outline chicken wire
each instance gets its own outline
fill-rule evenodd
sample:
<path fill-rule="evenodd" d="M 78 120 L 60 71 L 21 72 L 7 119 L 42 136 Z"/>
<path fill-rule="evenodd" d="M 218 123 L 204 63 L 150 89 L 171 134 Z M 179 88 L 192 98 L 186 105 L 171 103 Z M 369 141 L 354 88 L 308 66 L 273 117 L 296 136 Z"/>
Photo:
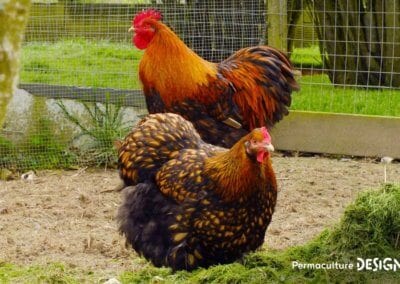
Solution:
<path fill-rule="evenodd" d="M 138 80 L 138 65 L 142 52 L 133 47 L 131 41 L 132 35 L 128 31 L 133 17 L 137 12 L 152 6 L 163 12 L 164 21 L 178 33 L 185 42 L 203 57 L 213 61 L 219 61 L 241 47 L 265 43 L 265 1 L 104 1 L 100 0 L 66 1 L 49 1 L 33 1 L 30 18 L 26 31 L 22 55 L 21 90 L 14 97 L 10 107 L 7 122 L 0 135 L 0 167 L 13 168 L 27 170 L 32 168 L 65 166 L 110 164 L 114 162 L 116 157 L 110 136 L 114 139 L 121 138 L 140 116 L 146 113 L 145 103 Z M 99 134 L 100 129 L 108 127 L 117 131 L 104 131 Z M 63 112 L 60 107 L 60 101 L 68 113 Z M 119 108 L 119 103 L 125 107 Z"/>
<path fill-rule="evenodd" d="M 297 20 L 292 21 L 288 20 L 288 47 L 293 61 L 297 61 L 296 67 L 303 71 L 301 81 L 303 93 L 313 97 L 308 103 L 301 105 L 301 110 L 319 110 L 326 111 L 391 116 L 400 116 L 400 0 L 387 1 L 361 0 L 315 1 L 304 0 L 300 1 L 289 1 L 287 15 L 298 15 Z M 298 58 L 307 58 L 302 62 L 298 62 Z"/>
<path fill-rule="evenodd" d="M 204 58 L 217 62 L 242 47 L 266 43 L 271 30 L 283 23 L 268 23 L 268 15 L 276 12 L 267 10 L 271 2 L 242 0 L 228 1 L 175 1 L 49 0 L 45 1 L 33 1 L 29 23 L 27 27 L 22 55 L 22 67 L 20 87 L 33 95 L 20 91 L 15 95 L 8 114 L 8 120 L 0 136 L 0 167 L 23 169 L 39 167 L 52 167 L 74 164 L 85 165 L 104 161 L 104 150 L 99 139 L 82 135 L 82 128 L 73 123 L 60 109 L 58 103 L 61 99 L 71 115 L 79 117 L 86 130 L 97 129 L 108 122 L 101 119 L 101 111 L 121 103 L 125 108 L 116 108 L 118 115 L 108 112 L 108 118 L 119 117 L 114 127 L 122 130 L 113 134 L 122 137 L 128 126 L 133 125 L 139 116 L 146 113 L 145 104 L 137 78 L 138 65 L 142 52 L 135 49 L 131 43 L 132 35 L 127 32 L 134 14 L 148 7 L 155 7 L 163 12 L 165 22 L 176 31 L 185 42 Z M 400 36 L 399 28 L 400 10 L 399 1 L 383 1 L 384 5 L 379 6 L 379 1 L 355 0 L 327 1 L 287 0 L 286 9 L 279 11 L 279 16 L 287 19 L 285 48 L 299 71 L 302 90 L 293 101 L 293 109 L 341 112 L 341 108 L 356 113 L 363 107 L 378 115 L 395 115 L 400 112 L 399 100 Z M 391 92 L 382 95 L 382 100 L 377 96 L 371 101 L 368 94 L 378 92 Z M 388 112 L 374 111 L 374 104 L 384 104 Z M 350 102 L 338 95 L 338 91 L 351 94 Z M 109 133 L 105 132 L 106 147 L 110 146 Z M 85 156 L 78 153 L 80 148 L 85 148 Z M 81 100 L 92 102 L 82 106 Z M 302 99 L 311 96 L 312 100 Z"/>
<path fill-rule="evenodd" d="M 81 1 L 58 1 L 46 3 L 38 2 L 34 3 L 26 33 L 25 46 L 29 49 L 33 43 L 43 43 L 43 48 L 51 50 L 49 45 L 62 47 L 66 45 L 70 46 L 71 50 L 65 49 L 66 53 L 59 56 L 56 60 L 62 64 L 53 69 L 46 66 L 46 62 L 27 62 L 23 69 L 29 72 L 36 72 L 44 74 L 41 79 L 37 77 L 31 78 L 22 74 L 22 83 L 37 83 L 44 84 L 43 88 L 45 93 L 54 91 L 58 94 L 63 92 L 61 86 L 97 88 L 98 87 L 119 90 L 141 90 L 137 82 L 137 66 L 139 59 L 133 56 L 141 52 L 134 53 L 131 41 L 132 35 L 127 32 L 133 16 L 138 12 L 149 7 L 155 7 L 163 12 L 164 21 L 175 30 L 186 43 L 202 56 L 213 61 L 219 61 L 228 56 L 234 51 L 244 46 L 257 45 L 265 42 L 265 6 L 263 1 L 192 1 L 165 1 L 167 4 L 156 4 L 164 1 L 113 1 L 85 0 Z M 97 62 L 78 68 L 71 64 L 71 57 L 80 52 L 79 48 L 93 48 L 94 52 L 88 57 L 96 57 Z M 126 92 L 134 101 L 126 102 L 145 109 L 143 99 L 134 92 Z M 121 59 L 124 70 L 119 66 L 113 70 L 113 63 Z M 70 88 L 64 88 L 67 96 L 77 91 Z M 130 63 L 131 67 L 125 69 L 124 63 Z M 89 58 L 78 58 L 82 61 L 90 61 Z M 114 55 L 119 50 L 127 53 Z M 65 82 L 63 76 L 68 76 L 69 81 Z M 127 80 L 115 80 L 123 76 Z M 88 79 L 83 82 L 80 75 Z M 110 47 L 109 54 L 106 47 Z M 54 86 L 52 90 L 48 85 Z"/>

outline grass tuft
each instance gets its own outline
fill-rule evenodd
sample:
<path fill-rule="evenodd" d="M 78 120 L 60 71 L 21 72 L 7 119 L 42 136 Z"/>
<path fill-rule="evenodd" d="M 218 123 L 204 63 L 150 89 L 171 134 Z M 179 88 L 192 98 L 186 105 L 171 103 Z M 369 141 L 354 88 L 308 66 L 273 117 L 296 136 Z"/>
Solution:
<path fill-rule="evenodd" d="M 117 154 L 114 146 L 114 142 L 123 138 L 128 133 L 131 128 L 132 122 L 124 122 L 123 117 L 122 98 L 115 104 L 111 104 L 109 95 L 107 94 L 105 104 L 81 102 L 89 119 L 87 123 L 81 122 L 81 115 L 76 116 L 60 101 L 57 103 L 65 117 L 72 123 L 79 128 L 80 133 L 71 140 L 73 141 L 83 137 L 88 137 L 85 143 L 81 143 L 78 150 L 76 148 L 76 153 L 81 163 L 98 166 L 103 165 L 107 166 L 112 165 L 116 165 L 117 159 Z"/>
<path fill-rule="evenodd" d="M 347 207 L 344 216 L 337 229 L 331 233 L 329 242 L 337 253 L 337 257 L 344 257 L 354 255 L 362 257 L 384 256 L 391 257 L 399 257 L 400 247 L 398 241 L 398 237 L 400 233 L 400 188 L 388 183 L 380 191 L 369 191 L 362 193 L 354 203 Z"/>

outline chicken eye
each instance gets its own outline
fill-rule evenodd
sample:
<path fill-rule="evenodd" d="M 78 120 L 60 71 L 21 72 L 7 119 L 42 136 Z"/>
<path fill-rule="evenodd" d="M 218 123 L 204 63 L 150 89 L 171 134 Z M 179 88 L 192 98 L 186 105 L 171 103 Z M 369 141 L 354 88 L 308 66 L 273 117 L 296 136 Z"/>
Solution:
<path fill-rule="evenodd" d="M 153 26 L 150 24 L 144 24 L 143 27 L 144 30 L 148 30 L 153 31 L 155 30 Z"/>

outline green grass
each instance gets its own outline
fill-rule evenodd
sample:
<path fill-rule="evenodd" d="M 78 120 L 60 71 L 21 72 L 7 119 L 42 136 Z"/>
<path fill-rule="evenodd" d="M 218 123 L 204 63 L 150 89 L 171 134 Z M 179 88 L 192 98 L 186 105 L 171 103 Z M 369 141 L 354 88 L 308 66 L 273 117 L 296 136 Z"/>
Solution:
<path fill-rule="evenodd" d="M 321 74 L 322 75 L 304 76 L 299 79 L 301 86 L 300 92 L 294 93 L 293 98 L 292 109 L 297 110 L 342 113 L 389 116 L 400 116 L 400 90 L 388 89 L 384 90 L 355 88 L 349 87 L 335 87 L 330 81 L 327 75 Z M 322 68 L 322 61 L 318 45 L 305 48 L 295 48 L 292 53 L 290 58 L 296 68 Z"/>
<path fill-rule="evenodd" d="M 70 122 L 79 128 L 80 133 L 71 140 L 76 140 L 82 137 L 90 138 L 78 149 L 76 151 L 81 163 L 98 166 L 105 165 L 106 167 L 109 165 L 115 166 L 117 163 L 117 152 L 114 145 L 115 141 L 123 139 L 132 127 L 132 122 L 123 122 L 123 110 L 121 100 L 115 104 L 111 104 L 109 95 L 107 95 L 106 100 L 103 105 L 81 102 L 89 119 L 85 124 L 80 117 L 75 115 L 66 107 L 61 100 L 57 103 L 65 117 Z"/>
<path fill-rule="evenodd" d="M 21 82 L 28 83 L 40 83 L 73 86 L 102 87 L 107 88 L 130 89 L 136 89 L 140 88 L 139 82 L 137 76 L 138 64 L 142 54 L 130 44 L 117 44 L 104 41 L 92 41 L 81 39 L 76 39 L 72 40 L 64 40 L 53 43 L 34 42 L 28 43 L 23 47 L 21 63 L 22 62 Z"/>
<path fill-rule="evenodd" d="M 322 60 L 320 54 L 319 47 L 317 45 L 313 46 L 304 48 L 294 48 L 290 56 L 290 59 L 296 68 L 308 68 L 312 67 L 317 68 L 321 68 L 322 66 Z"/>
<path fill-rule="evenodd" d="M 52 263 L 45 266 L 20 266 L 7 263 L 0 263 L 0 283 L 8 284 L 17 283 L 66 283 L 101 283 L 99 277 L 94 275 L 93 271 L 83 271 L 69 267 L 60 263 Z"/>
<path fill-rule="evenodd" d="M 322 75 L 304 76 L 299 79 L 301 90 L 293 94 L 293 99 L 291 109 L 295 110 L 316 111 L 324 112 L 345 113 L 387 116 L 400 116 L 400 90 L 371 90 L 347 87 L 335 87 L 331 84 L 327 75 L 321 74 Z"/>
<path fill-rule="evenodd" d="M 74 0 L 78 3 L 83 3 L 87 4 L 96 3 L 103 4 L 101 3 L 110 4 L 133 4 L 131 3 L 140 4 L 151 4 L 151 0 L 137 0 L 133 1 L 129 0 Z M 52 3 L 57 3 L 60 1 L 58 0 L 33 0 L 32 3 L 47 3 L 45 4 Z"/>
<path fill-rule="evenodd" d="M 181 271 L 173 273 L 168 268 L 156 268 L 141 259 L 135 259 L 137 270 L 123 272 L 118 278 L 123 283 L 333 283 L 351 282 L 356 283 L 400 283 L 400 272 L 378 270 L 377 272 L 350 270 L 317 270 L 292 268 L 292 262 L 297 261 L 301 263 L 330 263 L 336 261 L 340 263 L 351 263 L 356 264 L 356 257 L 371 258 L 377 257 L 382 259 L 387 257 L 400 259 L 400 244 L 396 244 L 400 233 L 400 185 L 393 185 L 389 184 L 378 190 L 371 190 L 361 193 L 353 204 L 347 207 L 341 220 L 334 228 L 325 230 L 317 238 L 302 246 L 293 247 L 282 251 L 265 250 L 251 254 L 244 258 L 242 263 L 238 262 L 226 265 L 219 265 L 206 269 L 198 269 L 192 272 Z M 7 283 L 22 282 L 29 283 L 78 283 L 87 282 L 94 283 L 97 277 L 95 271 L 78 271 L 60 264 L 52 264 L 45 266 L 22 267 L 10 264 L 0 263 L 0 283 Z"/>

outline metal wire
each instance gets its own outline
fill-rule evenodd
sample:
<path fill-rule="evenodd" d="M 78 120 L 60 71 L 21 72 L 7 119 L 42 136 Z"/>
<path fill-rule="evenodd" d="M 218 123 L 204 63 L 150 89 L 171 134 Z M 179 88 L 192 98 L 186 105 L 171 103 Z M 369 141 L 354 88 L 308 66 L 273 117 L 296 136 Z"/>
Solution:
<path fill-rule="evenodd" d="M 138 78 L 138 64 L 142 53 L 134 48 L 131 42 L 132 35 L 127 32 L 133 17 L 138 11 L 150 7 L 155 7 L 163 12 L 165 21 L 197 53 L 208 60 L 218 62 L 242 47 L 268 43 L 267 33 L 269 12 L 267 2 L 262 0 L 154 1 L 102 0 L 36 0 L 33 4 L 22 53 L 21 87 L 35 96 L 21 92 L 15 95 L 13 104 L 8 116 L 8 122 L 0 134 L 0 167 L 17 168 L 53 167 L 62 166 L 59 162 L 71 159 L 72 163 L 88 163 L 88 159 L 76 160 L 77 148 L 85 148 L 88 153 L 96 148 L 86 149 L 87 144 L 96 144 L 92 137 L 80 141 L 81 129 L 69 121 L 56 105 L 61 98 L 72 114 L 81 115 L 83 122 L 94 128 L 96 123 L 77 100 L 93 102 L 89 109 L 96 109 L 94 102 L 101 102 L 100 110 L 108 105 L 122 104 L 127 107 L 121 110 L 122 122 L 132 125 L 139 115 L 147 113 Z M 374 5 L 374 1 L 363 0 L 317 1 L 306 0 L 288 1 L 287 10 L 279 14 L 288 18 L 287 52 L 301 74 L 302 92 L 294 94 L 293 109 L 330 111 L 339 112 L 344 108 L 348 112 L 358 113 L 367 109 L 371 114 L 386 115 L 398 115 L 400 111 L 400 1 L 386 1 L 382 9 Z M 385 104 L 387 111 L 381 114 L 373 104 Z M 27 160 L 16 153 L 21 151 L 27 153 Z M 21 124 L 16 123 L 15 117 L 20 117 Z M 382 92 L 381 99 L 375 93 Z M 51 151 L 43 151 L 47 146 Z M 268 23 L 273 27 L 277 23 Z M 305 100 L 308 96 L 314 100 Z"/>

